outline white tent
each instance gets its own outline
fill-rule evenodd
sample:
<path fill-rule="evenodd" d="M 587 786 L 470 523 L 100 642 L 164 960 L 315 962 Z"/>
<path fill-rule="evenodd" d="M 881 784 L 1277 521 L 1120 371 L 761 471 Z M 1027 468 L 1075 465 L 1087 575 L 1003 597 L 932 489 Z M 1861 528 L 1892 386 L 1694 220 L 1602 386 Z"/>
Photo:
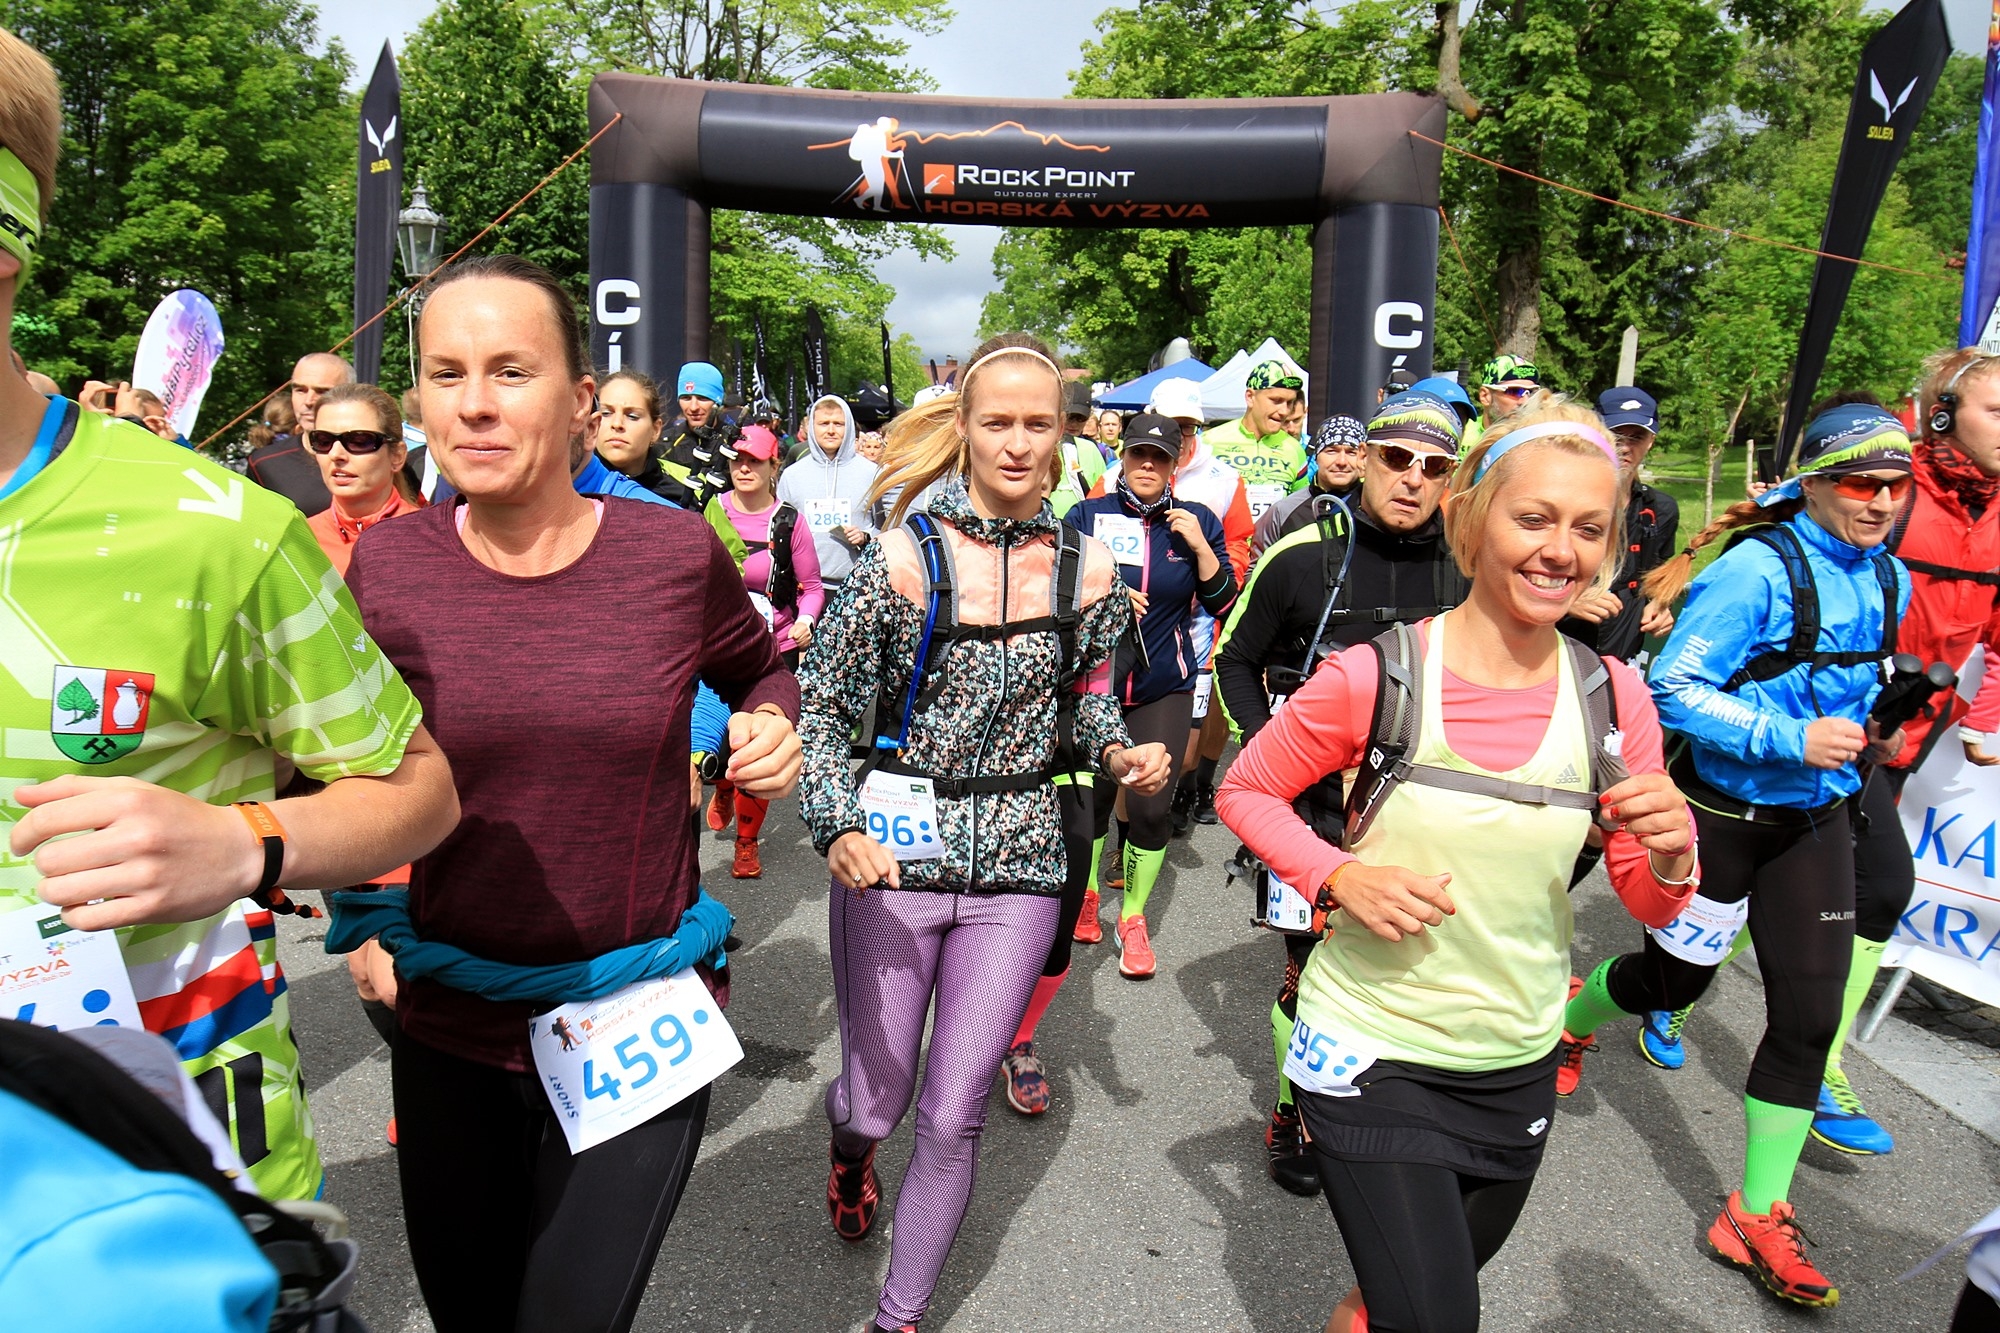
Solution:
<path fill-rule="evenodd" d="M 1249 374 L 1255 366 L 1267 360 L 1279 360 L 1303 378 L 1305 373 L 1296 361 L 1275 339 L 1267 337 L 1253 352 L 1239 351 L 1201 383 L 1201 401 L 1206 417 L 1212 421 L 1232 420 L 1243 415 L 1244 395 Z"/>

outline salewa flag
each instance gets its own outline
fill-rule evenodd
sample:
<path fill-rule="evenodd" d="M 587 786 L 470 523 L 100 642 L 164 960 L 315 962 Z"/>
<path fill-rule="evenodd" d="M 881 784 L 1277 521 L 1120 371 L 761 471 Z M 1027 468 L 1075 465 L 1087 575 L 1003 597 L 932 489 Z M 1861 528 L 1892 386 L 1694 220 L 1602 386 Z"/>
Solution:
<path fill-rule="evenodd" d="M 2000 122 L 1996 122 L 1996 108 L 2000 106 L 2000 0 L 1994 0 L 1989 27 L 1984 90 L 1982 95 L 1959 339 L 1960 346 L 1979 345 L 2000 353 L 2000 161 Z"/>
<path fill-rule="evenodd" d="M 1794 441 L 1803 426 L 1855 273 L 1853 260 L 1861 256 L 1888 183 L 1939 79 L 1952 47 L 1941 0 L 1912 0 L 1866 45 L 1857 77 L 1819 249 L 1834 258 L 1821 257 L 1816 263 L 1777 451 L 1777 465 L 1781 474 L 1791 458 Z"/>
<path fill-rule="evenodd" d="M 354 327 L 359 330 L 351 347 L 357 378 L 366 384 L 378 381 L 384 334 L 384 321 L 379 317 L 389 299 L 396 239 L 396 217 L 402 205 L 403 135 L 400 119 L 400 81 L 392 49 L 386 40 L 360 107 L 354 275 Z"/>
<path fill-rule="evenodd" d="M 895 397 L 890 330 L 885 320 L 880 325 L 883 372 L 882 390 L 887 403 L 890 414 L 894 415 L 898 410 Z"/>
<path fill-rule="evenodd" d="M 760 315 L 753 314 L 754 351 L 751 370 L 752 376 L 752 401 L 761 403 L 770 402 L 775 397 L 774 388 L 769 373 L 766 340 Z"/>
<path fill-rule="evenodd" d="M 828 342 L 823 320 L 817 307 L 808 306 L 805 320 L 804 345 L 805 374 L 808 394 L 815 401 L 829 392 L 831 385 Z"/>

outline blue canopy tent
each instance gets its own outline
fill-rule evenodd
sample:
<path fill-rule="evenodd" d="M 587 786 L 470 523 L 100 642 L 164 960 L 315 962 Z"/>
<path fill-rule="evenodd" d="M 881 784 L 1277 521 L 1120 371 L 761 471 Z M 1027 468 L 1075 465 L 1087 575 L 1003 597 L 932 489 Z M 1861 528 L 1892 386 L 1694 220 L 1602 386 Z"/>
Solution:
<path fill-rule="evenodd" d="M 1200 361 L 1189 358 L 1161 368 L 1105 392 L 1096 399 L 1097 405 L 1103 408 L 1124 412 L 1136 412 L 1144 409 L 1155 386 L 1167 379 L 1184 378 L 1199 382 L 1214 374 L 1213 369 Z"/>

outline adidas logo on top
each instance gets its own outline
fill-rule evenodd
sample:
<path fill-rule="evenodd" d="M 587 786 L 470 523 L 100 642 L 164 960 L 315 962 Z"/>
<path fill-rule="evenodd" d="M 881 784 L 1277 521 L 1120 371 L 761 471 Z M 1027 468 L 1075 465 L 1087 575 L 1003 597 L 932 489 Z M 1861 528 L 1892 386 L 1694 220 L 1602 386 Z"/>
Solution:
<path fill-rule="evenodd" d="M 1580 778 L 1573 763 L 1566 763 L 1557 780 L 1557 784 L 1579 782 Z"/>

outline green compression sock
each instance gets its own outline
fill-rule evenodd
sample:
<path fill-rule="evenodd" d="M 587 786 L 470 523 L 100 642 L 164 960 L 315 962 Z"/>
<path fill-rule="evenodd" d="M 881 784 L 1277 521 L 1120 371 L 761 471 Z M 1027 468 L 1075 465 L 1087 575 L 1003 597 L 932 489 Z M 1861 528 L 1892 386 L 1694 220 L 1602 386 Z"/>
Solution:
<path fill-rule="evenodd" d="M 1146 902 L 1156 884 L 1164 864 L 1167 849 L 1143 849 L 1127 843 L 1122 849 L 1126 884 L 1120 911 L 1120 920 L 1143 914 Z"/>
<path fill-rule="evenodd" d="M 1775 1105 L 1747 1095 L 1744 1099 L 1746 1122 L 1746 1157 L 1742 1191 L 1744 1210 L 1761 1215 L 1770 1212 L 1774 1202 L 1785 1200 L 1813 1118 L 1813 1110 Z"/>
<path fill-rule="evenodd" d="M 1748 949 L 1752 945 L 1751 933 L 1746 925 L 1739 930 L 1729 950 L 1719 966 L 1728 964 L 1733 961 Z"/>
<path fill-rule="evenodd" d="M 1105 847 L 1106 837 L 1098 837 L 1093 843 L 1086 885 L 1087 890 L 1095 892 L 1098 888 L 1099 869 Z"/>
<path fill-rule="evenodd" d="M 1565 1011 L 1564 1028 L 1571 1036 L 1580 1038 L 1592 1035 L 1601 1024 L 1628 1014 L 1610 997 L 1607 981 L 1609 972 L 1616 958 L 1602 963 L 1587 977 L 1581 990 L 1569 1001 Z"/>
<path fill-rule="evenodd" d="M 1845 1083 L 1845 1077 L 1842 1065 L 1843 1048 L 1878 970 L 1886 942 L 1869 941 L 1858 936 L 1853 940 L 1853 953 L 1842 1005 L 1841 1020 L 1828 1056 L 1826 1076 L 1829 1083 Z"/>
<path fill-rule="evenodd" d="M 1271 1011 L 1271 1021 L 1276 1061 L 1278 1069 L 1278 1105 L 1289 1106 L 1293 1104 L 1293 1090 L 1289 1080 L 1283 1072 L 1292 1036 L 1294 1020 L 1286 1015 L 1280 1005 L 1274 1001 Z"/>

